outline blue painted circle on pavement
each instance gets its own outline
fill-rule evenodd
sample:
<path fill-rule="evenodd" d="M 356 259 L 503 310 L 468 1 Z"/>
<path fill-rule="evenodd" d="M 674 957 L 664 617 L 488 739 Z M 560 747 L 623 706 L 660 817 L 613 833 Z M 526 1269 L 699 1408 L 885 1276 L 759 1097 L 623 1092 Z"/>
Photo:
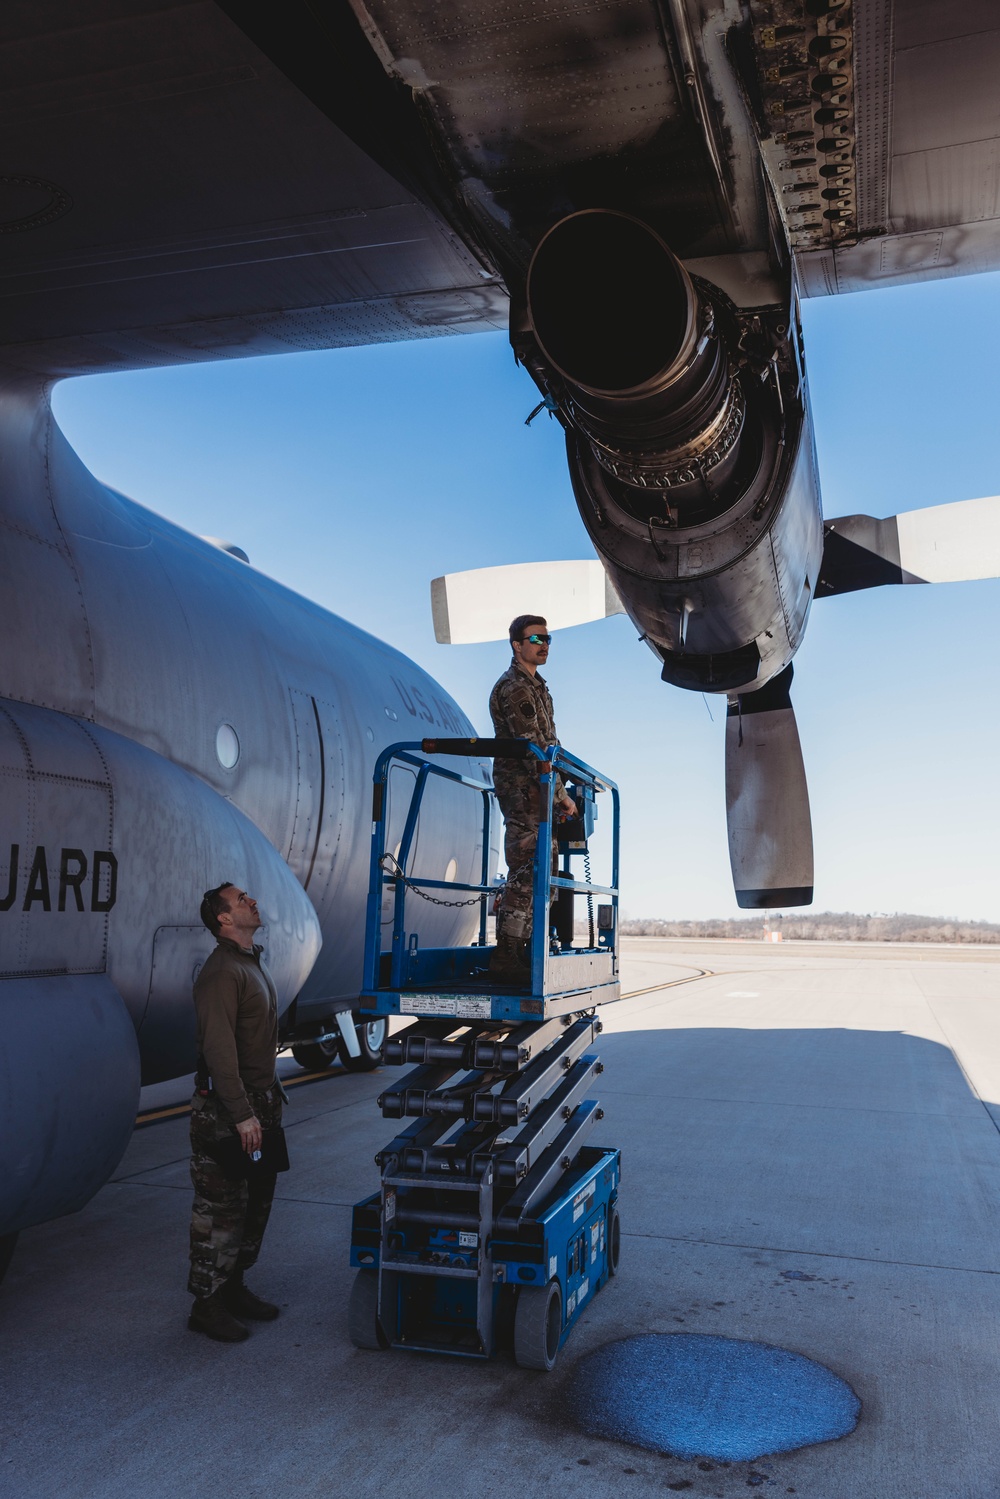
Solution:
<path fill-rule="evenodd" d="M 631 1338 L 603 1347 L 579 1362 L 567 1394 L 575 1421 L 587 1434 L 614 1439 L 684 1459 L 703 1457 L 726 1461 L 743 1461 L 840 1438 L 855 1428 L 862 1405 L 851 1387 L 829 1369 L 801 1355 L 762 1343 L 695 1334 L 648 1335 Z"/>

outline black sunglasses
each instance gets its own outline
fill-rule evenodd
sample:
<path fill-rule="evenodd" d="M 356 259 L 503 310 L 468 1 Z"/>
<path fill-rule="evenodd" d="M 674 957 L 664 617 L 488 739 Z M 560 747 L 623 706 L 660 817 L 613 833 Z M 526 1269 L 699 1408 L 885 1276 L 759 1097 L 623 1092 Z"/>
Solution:
<path fill-rule="evenodd" d="M 550 645 L 552 637 L 550 634 L 532 634 L 527 637 L 522 637 L 522 643 L 530 643 L 534 645 Z"/>

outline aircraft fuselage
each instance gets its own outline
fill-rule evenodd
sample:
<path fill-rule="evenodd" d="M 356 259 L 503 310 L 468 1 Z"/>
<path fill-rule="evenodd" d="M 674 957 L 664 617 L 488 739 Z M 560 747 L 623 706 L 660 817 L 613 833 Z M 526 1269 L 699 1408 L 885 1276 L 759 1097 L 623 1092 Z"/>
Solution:
<path fill-rule="evenodd" d="M 360 984 L 370 841 L 372 768 L 385 744 L 431 734 L 472 735 L 473 725 L 443 689 L 401 653 L 285 589 L 218 547 L 193 537 L 102 485 L 84 468 L 54 423 L 42 382 L 8 384 L 0 399 L 2 638 L 0 664 L 0 969 L 8 1088 L 2 1106 L 20 1154 L 0 1208 L 0 1234 L 79 1205 L 105 1180 L 132 1128 L 139 1083 L 177 1075 L 195 1062 L 191 981 L 213 942 L 197 917 L 202 891 L 230 879 L 253 892 L 267 921 L 264 940 L 284 1010 L 294 1001 L 296 1023 L 356 1005 Z M 477 880 L 482 852 L 481 800 L 459 792 L 420 827 L 414 867 L 429 877 Z M 421 941 L 448 945 L 471 940 L 474 914 L 431 906 L 422 916 Z M 398 817 L 405 812 L 407 786 L 400 784 Z"/>

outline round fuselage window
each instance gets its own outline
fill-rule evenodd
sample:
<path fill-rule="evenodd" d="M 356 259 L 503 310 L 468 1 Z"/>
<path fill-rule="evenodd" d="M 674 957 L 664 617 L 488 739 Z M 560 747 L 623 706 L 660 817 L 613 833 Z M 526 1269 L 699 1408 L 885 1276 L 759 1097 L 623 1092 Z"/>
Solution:
<path fill-rule="evenodd" d="M 232 725 L 224 722 L 218 729 L 216 739 L 216 755 L 223 768 L 230 770 L 236 766 L 240 756 L 240 743 L 236 732 Z"/>

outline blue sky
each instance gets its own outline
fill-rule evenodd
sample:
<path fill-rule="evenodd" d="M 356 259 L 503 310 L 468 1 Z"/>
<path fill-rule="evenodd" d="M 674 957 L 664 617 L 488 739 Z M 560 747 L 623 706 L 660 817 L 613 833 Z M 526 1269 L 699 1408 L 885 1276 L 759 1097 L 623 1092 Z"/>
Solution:
<path fill-rule="evenodd" d="M 502 563 L 592 555 L 575 509 L 556 423 L 522 424 L 538 395 L 497 334 L 80 378 L 57 387 L 55 412 L 74 447 L 99 477 L 194 532 L 224 536 L 244 547 L 255 566 L 404 650 L 440 680 L 484 729 L 489 689 L 508 659 L 502 646 L 438 647 L 430 624 L 429 580 L 441 572 Z M 904 911 L 1000 921 L 1000 830 L 997 777 L 1000 581 L 868 591 L 817 603 L 795 665 L 794 698 L 811 793 L 816 859 L 816 910 Z M 826 515 L 865 512 L 878 515 L 1000 492 L 996 352 L 1000 345 L 1000 276 L 984 276 L 812 301 L 803 310 Z M 623 800 L 623 906 L 630 916 L 701 917 L 735 914 L 726 847 L 723 780 L 724 701 L 667 688 L 629 621 L 621 617 L 557 634 L 548 666 L 562 742 L 620 782 Z"/>

